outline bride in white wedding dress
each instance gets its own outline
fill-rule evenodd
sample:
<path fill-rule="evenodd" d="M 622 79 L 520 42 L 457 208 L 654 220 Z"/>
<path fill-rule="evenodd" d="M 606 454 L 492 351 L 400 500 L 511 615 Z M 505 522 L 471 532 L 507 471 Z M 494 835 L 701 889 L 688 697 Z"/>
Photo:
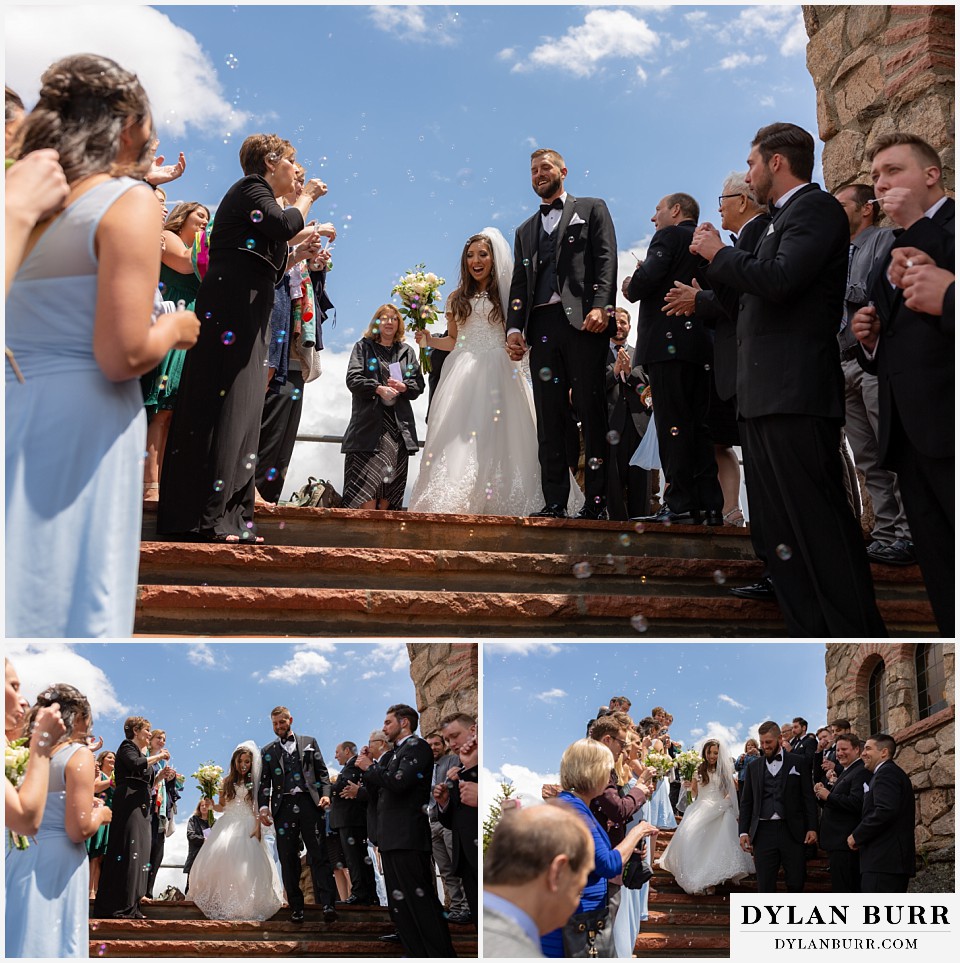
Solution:
<path fill-rule="evenodd" d="M 696 798 L 685 810 L 681 823 L 660 859 L 661 868 L 671 873 L 686 894 L 703 893 L 724 882 L 738 882 L 755 871 L 753 857 L 741 850 L 739 843 L 738 806 L 731 756 L 717 739 L 708 739 L 700 750 L 703 760 L 694 778 L 693 790 Z"/>
<path fill-rule="evenodd" d="M 256 794 L 260 779 L 260 753 L 253 741 L 246 741 L 234 751 L 215 810 L 223 812 L 223 816 L 216 822 L 194 861 L 190 875 L 190 897 L 208 919 L 265 921 L 273 916 L 283 905 L 283 890 L 275 864 L 261 838 L 261 827 L 257 817 Z"/>
<path fill-rule="evenodd" d="M 418 345 L 452 352 L 446 359 L 430 407 L 427 435 L 419 472 L 408 507 L 415 512 L 525 516 L 538 509 L 543 501 L 532 390 L 519 363 L 512 362 L 505 351 L 505 321 L 513 261 L 506 239 L 493 227 L 467 239 L 461 258 L 459 286 L 446 301 L 447 337 L 417 331 Z M 573 481 L 568 512 L 573 513 L 583 504 L 583 495 Z"/>

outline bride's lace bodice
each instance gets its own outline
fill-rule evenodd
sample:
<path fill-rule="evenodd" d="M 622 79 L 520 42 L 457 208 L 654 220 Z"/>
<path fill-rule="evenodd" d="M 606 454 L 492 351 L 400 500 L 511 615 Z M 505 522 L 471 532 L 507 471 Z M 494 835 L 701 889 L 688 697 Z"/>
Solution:
<path fill-rule="evenodd" d="M 458 325 L 458 336 L 455 350 L 463 350 L 478 354 L 496 351 L 505 352 L 505 329 L 501 323 L 491 322 L 490 318 L 493 310 L 492 302 L 486 293 L 471 299 L 472 313 Z"/>
<path fill-rule="evenodd" d="M 731 786 L 723 786 L 720 777 L 715 773 L 711 773 L 709 780 L 705 785 L 701 783 L 698 790 L 698 799 L 708 799 L 715 803 L 724 801 L 725 800 L 729 803 L 730 794 L 733 790 Z"/>
<path fill-rule="evenodd" d="M 242 817 L 245 814 L 249 814 L 253 818 L 255 814 L 251 802 L 252 785 L 242 784 L 237 785 L 236 790 L 236 794 L 234 798 L 225 802 L 224 807 L 224 816 L 230 815 L 234 818 Z"/>

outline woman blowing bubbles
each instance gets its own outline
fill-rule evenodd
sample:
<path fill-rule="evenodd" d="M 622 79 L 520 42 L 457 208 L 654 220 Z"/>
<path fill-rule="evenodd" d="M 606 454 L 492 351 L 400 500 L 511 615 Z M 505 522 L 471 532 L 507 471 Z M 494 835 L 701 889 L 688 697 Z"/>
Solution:
<path fill-rule="evenodd" d="M 297 172 L 293 145 L 276 135 L 256 134 L 246 138 L 239 153 L 244 176 L 230 188 L 218 207 L 210 240 L 210 261 L 195 302 L 202 329 L 196 348 L 187 354 L 162 469 L 157 532 L 173 541 L 262 542 L 254 532 L 255 466 L 266 381 L 267 340 L 275 286 L 288 268 L 288 244 L 304 229 L 304 218 L 314 201 L 326 193 L 326 185 L 318 179 L 308 180 L 294 203 L 283 209 L 276 199 L 294 193 Z M 314 230 L 295 252 L 297 260 L 316 256 L 322 234 Z"/>

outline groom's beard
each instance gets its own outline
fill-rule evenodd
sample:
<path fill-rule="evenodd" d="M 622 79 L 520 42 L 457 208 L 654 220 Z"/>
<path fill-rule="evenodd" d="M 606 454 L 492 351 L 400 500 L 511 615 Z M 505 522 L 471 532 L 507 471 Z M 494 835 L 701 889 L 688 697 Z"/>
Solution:
<path fill-rule="evenodd" d="M 550 197 L 561 189 L 562 185 L 562 179 L 558 176 L 545 183 L 535 188 L 536 193 L 542 198 Z"/>

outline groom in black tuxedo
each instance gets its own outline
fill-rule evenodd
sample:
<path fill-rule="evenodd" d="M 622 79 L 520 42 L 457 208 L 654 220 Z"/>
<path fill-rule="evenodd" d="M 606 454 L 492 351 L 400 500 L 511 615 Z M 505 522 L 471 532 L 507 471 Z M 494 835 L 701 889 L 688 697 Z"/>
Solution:
<path fill-rule="evenodd" d="M 571 480 L 564 447 L 570 396 L 582 424 L 586 463 L 586 503 L 576 517 L 586 519 L 606 518 L 607 417 L 605 391 L 605 369 L 609 340 L 616 331 L 615 315 L 617 252 L 614 225 L 604 201 L 596 198 L 576 198 L 563 189 L 567 170 L 558 152 L 540 148 L 531 155 L 532 187 L 543 202 L 539 211 L 517 228 L 507 330 L 507 350 L 513 360 L 520 360 L 529 344 L 538 437 L 538 450 L 545 507 L 532 517 L 565 518 Z"/>
<path fill-rule="evenodd" d="M 775 892 L 779 867 L 783 867 L 787 891 L 801 892 L 804 884 L 805 862 L 804 846 L 817 843 L 817 806 L 812 786 L 810 757 L 784 751 L 780 745 L 781 725 L 768 720 L 759 727 L 759 737 L 763 758 L 746 769 L 740 803 L 739 824 L 741 849 L 753 854 L 756 866 L 758 892 Z"/>
<path fill-rule="evenodd" d="M 261 748 L 262 770 L 258 794 L 260 822 L 266 826 L 275 823 L 283 827 L 277 832 L 277 845 L 283 880 L 292 921 L 298 923 L 304 920 L 304 898 L 300 885 L 300 857 L 301 837 L 313 861 L 315 886 L 320 890 L 314 896 L 322 908 L 324 922 L 333 922 L 338 918 L 334 906 L 336 891 L 331 865 L 326 851 L 323 828 L 323 813 L 330 805 L 331 786 L 328 771 L 316 740 L 312 737 L 293 734 L 292 727 L 293 718 L 287 707 L 279 706 L 271 712 L 271 720 L 277 740 Z"/>

